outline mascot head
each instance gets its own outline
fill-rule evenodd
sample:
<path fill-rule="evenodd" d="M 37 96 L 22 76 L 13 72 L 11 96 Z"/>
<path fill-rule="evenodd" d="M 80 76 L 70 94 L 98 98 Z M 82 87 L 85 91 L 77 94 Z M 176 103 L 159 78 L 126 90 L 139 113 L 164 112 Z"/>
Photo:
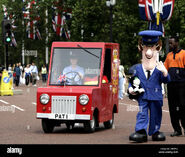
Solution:
<path fill-rule="evenodd" d="M 156 64 L 158 53 L 161 49 L 162 47 L 162 43 L 159 37 L 162 36 L 162 32 L 153 30 L 147 30 L 139 32 L 139 35 L 142 36 L 142 39 L 139 40 L 138 47 L 139 51 L 142 52 L 142 64 L 146 70 L 151 70 L 156 67 Z"/>

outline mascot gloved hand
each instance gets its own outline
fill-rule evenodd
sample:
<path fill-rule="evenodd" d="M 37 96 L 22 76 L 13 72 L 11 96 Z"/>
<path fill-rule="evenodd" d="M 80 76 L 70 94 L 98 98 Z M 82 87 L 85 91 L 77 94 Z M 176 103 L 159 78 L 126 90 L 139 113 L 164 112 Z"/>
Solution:
<path fill-rule="evenodd" d="M 161 83 L 167 83 L 170 81 L 170 77 L 167 71 L 162 62 L 158 62 L 158 54 L 162 47 L 162 43 L 159 37 L 162 36 L 162 32 L 158 31 L 151 30 L 147 30 L 139 33 L 139 34 L 143 38 L 139 40 L 138 48 L 142 55 L 141 64 L 137 65 L 134 71 L 133 78 L 137 78 L 141 82 L 135 87 L 133 82 L 129 80 L 129 86 L 128 90 L 131 95 L 136 96 L 137 94 L 137 99 L 140 111 L 138 112 L 136 121 L 135 132 L 130 135 L 129 138 L 130 141 L 139 142 L 147 142 L 147 135 L 152 136 L 152 141 L 164 141 L 165 137 L 163 133 L 159 131 L 160 129 L 162 118 L 162 113 L 163 99 Z M 140 89 L 142 89 L 142 94 L 138 92 Z M 149 121 L 149 126 L 148 124 Z"/>
<path fill-rule="evenodd" d="M 157 61 L 157 65 L 156 68 L 160 71 L 162 72 L 165 77 L 168 75 L 168 71 L 167 70 L 162 62 L 162 61 L 158 62 Z"/>
<path fill-rule="evenodd" d="M 129 99 L 133 99 L 137 100 L 140 94 L 144 93 L 145 90 L 141 87 L 140 82 L 141 82 L 138 77 L 131 77 L 129 80 L 130 84 L 131 82 L 131 88 L 130 86 L 128 90 L 129 98 Z"/>

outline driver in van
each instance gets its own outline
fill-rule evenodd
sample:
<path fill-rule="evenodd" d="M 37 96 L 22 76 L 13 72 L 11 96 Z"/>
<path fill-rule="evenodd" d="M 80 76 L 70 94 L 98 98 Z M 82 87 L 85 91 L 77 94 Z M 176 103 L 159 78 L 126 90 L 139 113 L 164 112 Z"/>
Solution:
<path fill-rule="evenodd" d="M 70 52 L 70 64 L 72 64 L 64 68 L 63 72 L 63 76 L 65 76 L 66 82 L 69 85 L 75 85 L 73 84 L 77 85 L 75 84 L 79 85 L 82 85 L 82 81 L 84 77 L 84 69 L 82 67 L 78 66 L 78 58 L 77 54 L 76 54 L 71 51 Z"/>

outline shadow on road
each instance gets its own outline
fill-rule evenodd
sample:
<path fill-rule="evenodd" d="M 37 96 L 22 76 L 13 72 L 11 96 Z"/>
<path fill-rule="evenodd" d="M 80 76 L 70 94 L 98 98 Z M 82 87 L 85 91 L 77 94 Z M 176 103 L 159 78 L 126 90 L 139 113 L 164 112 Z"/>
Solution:
<path fill-rule="evenodd" d="M 68 128 L 62 125 L 59 127 L 55 127 L 54 131 L 52 132 L 55 134 L 65 133 L 78 134 L 87 134 L 87 133 L 84 128 L 83 125 L 77 126 L 76 126 L 72 129 L 66 129 Z M 104 126 L 99 126 L 101 127 L 97 127 L 95 131 L 95 132 L 99 132 L 107 130 L 107 129 L 104 128 Z"/>

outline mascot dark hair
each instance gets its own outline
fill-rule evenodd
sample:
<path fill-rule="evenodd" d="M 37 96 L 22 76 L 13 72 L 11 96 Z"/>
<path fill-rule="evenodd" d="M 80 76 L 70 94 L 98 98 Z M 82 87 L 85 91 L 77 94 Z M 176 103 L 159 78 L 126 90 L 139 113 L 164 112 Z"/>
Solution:
<path fill-rule="evenodd" d="M 170 77 L 167 71 L 162 62 L 158 62 L 158 54 L 162 47 L 162 43 L 159 36 L 162 36 L 162 32 L 153 30 L 147 30 L 139 33 L 139 34 L 143 38 L 139 40 L 138 49 L 142 53 L 142 57 L 141 64 L 136 65 L 135 71 L 132 77 L 139 79 L 139 86 L 137 86 L 137 91 L 135 88 L 133 82 L 130 81 L 129 84 L 128 92 L 130 96 L 136 96 L 137 94 L 137 99 L 140 111 L 138 112 L 136 121 L 135 132 L 130 135 L 129 138 L 130 141 L 141 142 L 146 142 L 148 139 L 148 135 L 151 136 L 153 141 L 165 141 L 165 135 L 159 131 L 161 126 L 162 116 L 163 97 L 161 83 L 167 83 L 170 81 Z"/>

